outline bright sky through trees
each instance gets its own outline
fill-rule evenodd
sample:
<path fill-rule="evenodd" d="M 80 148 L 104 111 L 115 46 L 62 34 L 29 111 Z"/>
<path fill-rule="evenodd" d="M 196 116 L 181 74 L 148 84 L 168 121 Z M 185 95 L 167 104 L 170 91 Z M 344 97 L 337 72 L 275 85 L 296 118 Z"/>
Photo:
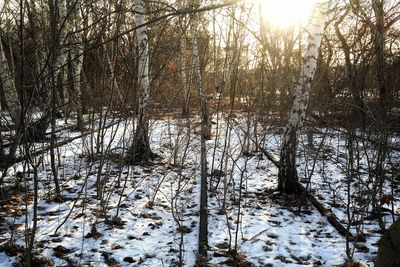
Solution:
<path fill-rule="evenodd" d="M 252 0 L 257 6 L 261 5 L 262 13 L 264 20 L 272 24 L 277 27 L 286 28 L 293 25 L 300 23 L 304 26 L 307 22 L 308 18 L 311 13 L 316 0 Z"/>

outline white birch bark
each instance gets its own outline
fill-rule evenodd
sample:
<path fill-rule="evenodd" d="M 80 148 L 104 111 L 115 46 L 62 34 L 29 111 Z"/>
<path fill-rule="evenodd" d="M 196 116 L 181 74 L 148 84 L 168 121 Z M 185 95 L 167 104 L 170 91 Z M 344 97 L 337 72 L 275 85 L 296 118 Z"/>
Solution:
<path fill-rule="evenodd" d="M 139 115 L 142 115 L 142 117 L 147 118 L 147 110 L 149 99 L 150 82 L 149 79 L 149 49 L 147 31 L 147 26 L 142 26 L 136 30 L 138 46 L 139 50 L 138 75 L 138 80 L 140 88 L 139 107 Z M 144 25 L 146 21 L 144 16 L 145 10 L 142 0 L 134 0 L 135 8 L 135 22 L 137 26 Z"/>
<path fill-rule="evenodd" d="M 8 64 L 3 45 L 0 39 L 0 79 L 4 94 L 6 107 L 8 110 L 12 119 L 17 126 L 19 123 L 21 112 L 20 108 L 20 104 L 18 94 L 15 86 L 15 82 L 12 75 Z"/>
<path fill-rule="evenodd" d="M 313 22 L 311 25 L 308 42 L 308 46 L 305 54 L 303 57 L 303 64 L 301 68 L 300 78 L 295 88 L 295 98 L 292 107 L 292 111 L 288 123 L 287 131 L 290 131 L 290 129 L 294 128 L 298 129 L 303 125 L 311 89 L 313 79 L 317 65 L 317 60 L 319 52 L 320 44 L 322 39 L 325 21 L 324 16 L 320 13 L 316 14 L 318 15 L 314 15 Z M 320 10 L 319 8 L 316 10 Z"/>
<path fill-rule="evenodd" d="M 150 93 L 149 66 L 149 48 L 146 22 L 145 17 L 145 8 L 142 0 L 134 0 L 135 18 L 135 22 L 136 26 L 144 25 L 136 29 L 138 48 L 138 86 L 139 84 L 138 93 L 138 118 L 136 130 L 133 143 L 129 153 L 130 161 L 133 162 L 147 161 L 152 157 L 152 153 L 150 149 L 148 131 L 148 125 L 149 121 L 148 114 L 148 109 Z"/>
<path fill-rule="evenodd" d="M 303 64 L 301 67 L 300 76 L 296 86 L 295 87 L 295 98 L 292 105 L 288 121 L 283 138 L 281 149 L 279 175 L 278 173 L 279 180 L 278 189 L 282 192 L 293 193 L 297 191 L 297 175 L 295 163 L 295 158 L 297 146 L 297 137 L 298 131 L 302 126 L 305 118 L 309 100 L 312 83 L 317 65 L 317 59 L 325 25 L 325 11 L 327 7 L 327 2 L 322 1 L 315 5 L 310 24 L 307 48 L 303 57 Z"/>

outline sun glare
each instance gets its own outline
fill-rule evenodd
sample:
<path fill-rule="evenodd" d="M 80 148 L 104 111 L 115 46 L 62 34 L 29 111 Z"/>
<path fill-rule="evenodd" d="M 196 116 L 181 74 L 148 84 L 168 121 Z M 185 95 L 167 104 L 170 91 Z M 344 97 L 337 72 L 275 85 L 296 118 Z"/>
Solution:
<path fill-rule="evenodd" d="M 316 0 L 254 0 L 261 9 L 261 14 L 265 22 L 267 22 L 276 27 L 285 28 L 291 26 L 300 24 L 305 25 L 311 13 Z"/>

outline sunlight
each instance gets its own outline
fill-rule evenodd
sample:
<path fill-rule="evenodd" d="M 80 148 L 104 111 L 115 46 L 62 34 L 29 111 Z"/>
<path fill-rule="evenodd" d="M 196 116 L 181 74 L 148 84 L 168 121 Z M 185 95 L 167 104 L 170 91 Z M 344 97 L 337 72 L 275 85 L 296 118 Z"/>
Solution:
<path fill-rule="evenodd" d="M 308 18 L 311 13 L 316 0 L 253 0 L 261 9 L 261 14 L 265 22 L 267 22 L 276 27 L 282 28 L 286 28 L 300 24 L 304 26 L 307 22 Z"/>

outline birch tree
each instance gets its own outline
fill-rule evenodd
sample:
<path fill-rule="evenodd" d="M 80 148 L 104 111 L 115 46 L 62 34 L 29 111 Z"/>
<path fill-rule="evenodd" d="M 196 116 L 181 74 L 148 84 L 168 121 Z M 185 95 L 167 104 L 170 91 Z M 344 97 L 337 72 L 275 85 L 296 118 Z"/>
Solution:
<path fill-rule="evenodd" d="M 288 122 L 284 134 L 281 145 L 280 162 L 278 177 L 278 190 L 284 193 L 298 193 L 299 188 L 298 185 L 296 165 L 297 136 L 299 130 L 302 126 L 304 121 L 309 100 L 313 79 L 315 73 L 319 51 L 325 24 L 325 10 L 328 3 L 320 1 L 314 8 L 310 23 L 309 35 L 307 41 L 308 45 L 302 60 L 303 64 L 301 67 L 300 76 L 296 86 L 295 87 L 295 97 L 291 109 Z"/>
<path fill-rule="evenodd" d="M 150 92 L 149 67 L 149 49 L 147 29 L 145 15 L 145 8 L 142 0 L 134 0 L 135 18 L 135 23 L 138 28 L 136 30 L 138 50 L 138 73 L 137 71 L 138 79 L 138 106 L 137 125 L 134 137 L 133 143 L 128 153 L 128 161 L 131 163 L 151 160 L 153 154 L 150 147 L 149 140 L 149 122 L 148 111 Z"/>

